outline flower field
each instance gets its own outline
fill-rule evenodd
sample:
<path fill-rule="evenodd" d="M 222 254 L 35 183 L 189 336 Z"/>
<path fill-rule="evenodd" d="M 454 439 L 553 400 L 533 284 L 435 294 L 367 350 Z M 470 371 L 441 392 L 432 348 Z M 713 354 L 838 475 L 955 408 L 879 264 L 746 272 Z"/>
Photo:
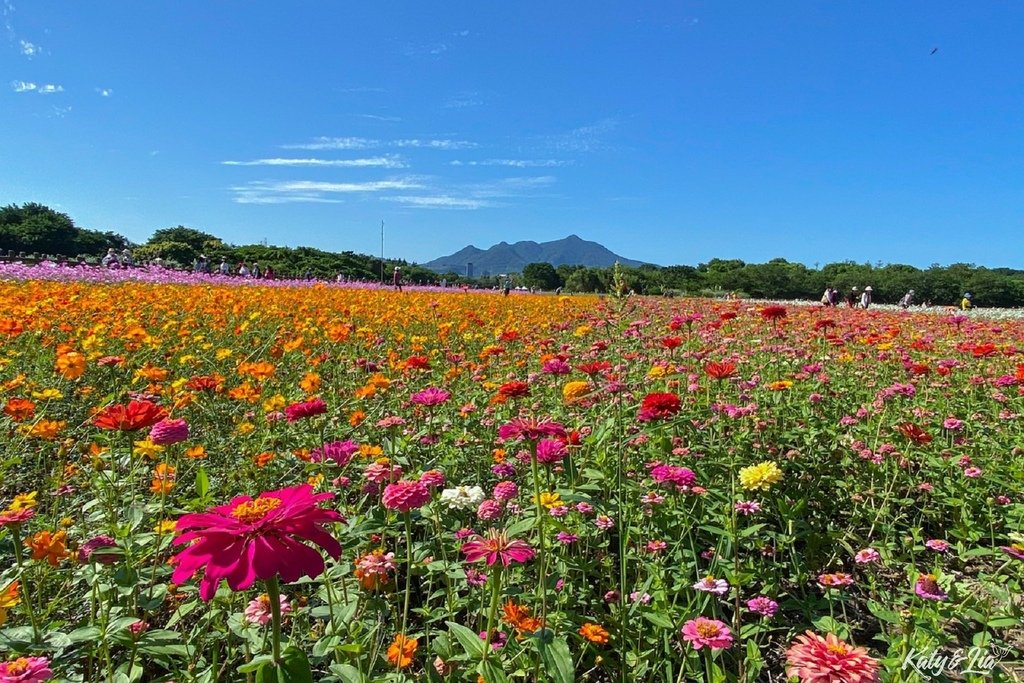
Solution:
<path fill-rule="evenodd" d="M 64 275 L 0 282 L 0 681 L 487 681 L 838 681 L 1011 680 L 1024 646 L 1021 593 L 1024 551 L 1024 320 L 671 299 L 566 297 L 253 283 L 82 280 Z M 984 653 L 971 668 L 923 664 L 924 653 Z"/>

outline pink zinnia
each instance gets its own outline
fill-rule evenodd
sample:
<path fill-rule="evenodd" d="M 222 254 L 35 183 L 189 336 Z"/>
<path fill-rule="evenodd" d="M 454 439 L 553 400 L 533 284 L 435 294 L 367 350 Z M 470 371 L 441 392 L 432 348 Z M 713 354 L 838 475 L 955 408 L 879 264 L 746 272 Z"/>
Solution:
<path fill-rule="evenodd" d="M 429 488 L 437 488 L 442 486 L 446 483 L 446 478 L 444 474 L 441 470 L 433 469 L 422 473 L 419 478 L 420 483 Z"/>
<path fill-rule="evenodd" d="M 947 541 L 939 539 L 931 539 L 925 542 L 925 546 L 929 549 L 937 552 L 944 553 L 949 549 L 950 545 Z"/>
<path fill-rule="evenodd" d="M 116 562 L 121 555 L 118 553 L 104 553 L 100 551 L 105 548 L 116 548 L 116 542 L 114 538 L 104 535 L 100 535 L 92 538 L 84 543 L 79 550 L 78 557 L 78 561 L 82 564 L 93 561 L 102 564 L 112 564 Z"/>
<path fill-rule="evenodd" d="M 451 396 L 450 392 L 435 387 L 431 387 L 411 395 L 411 401 L 416 404 L 428 407 L 433 407 L 441 404 L 448 400 Z"/>
<path fill-rule="evenodd" d="M 506 480 L 500 482 L 494 487 L 492 496 L 497 500 L 502 501 L 508 501 L 514 499 L 518 494 L 518 487 L 515 482 Z"/>
<path fill-rule="evenodd" d="M 485 521 L 493 520 L 501 516 L 503 509 L 502 503 L 497 500 L 491 499 L 485 499 L 478 505 L 477 514 L 478 519 Z"/>
<path fill-rule="evenodd" d="M 21 657 L 0 663 L 0 683 L 36 683 L 52 679 L 53 673 L 50 669 L 48 660 L 44 657 Z"/>
<path fill-rule="evenodd" d="M 656 461 L 647 465 L 651 477 L 656 483 L 663 484 L 674 487 L 679 490 L 685 490 L 693 486 L 696 480 L 696 476 L 694 472 L 688 468 L 661 463 Z"/>
<path fill-rule="evenodd" d="M 263 594 L 249 603 L 244 611 L 244 616 L 245 620 L 252 624 L 265 625 L 271 620 L 272 616 L 270 598 L 268 594 Z M 291 612 L 292 608 L 290 603 L 284 595 L 279 595 L 280 614 L 283 616 Z"/>
<path fill-rule="evenodd" d="M 326 413 L 327 408 L 325 402 L 320 398 L 315 398 L 309 401 L 292 404 L 286 407 L 284 411 L 288 421 L 293 422 L 306 418 Z"/>
<path fill-rule="evenodd" d="M 724 579 L 717 579 L 713 576 L 709 575 L 695 583 L 692 587 L 699 591 L 712 593 L 718 595 L 725 594 L 729 589 L 729 583 Z"/>
<path fill-rule="evenodd" d="M 382 500 L 384 507 L 406 513 L 419 508 L 426 504 L 430 498 L 430 493 L 427 487 L 419 481 L 404 480 L 386 485 L 384 490 Z"/>
<path fill-rule="evenodd" d="M 864 549 L 857 552 L 854 558 L 855 562 L 859 564 L 869 564 L 879 562 L 880 556 L 877 550 L 870 548 Z"/>
<path fill-rule="evenodd" d="M 189 438 L 189 428 L 187 422 L 182 419 L 164 419 L 152 426 L 149 434 L 149 438 L 152 443 L 163 446 L 170 445 L 184 441 Z"/>
<path fill-rule="evenodd" d="M 514 418 L 499 428 L 499 438 L 503 440 L 509 440 L 513 439 L 522 440 L 538 441 L 546 437 L 556 436 L 565 436 L 566 432 L 564 426 L 556 422 L 548 420 L 539 420 L 531 418 Z"/>
<path fill-rule="evenodd" d="M 924 599 L 936 601 L 945 601 L 948 597 L 947 593 L 940 587 L 934 574 L 921 574 L 918 578 L 915 584 L 915 594 Z"/>
<path fill-rule="evenodd" d="M 770 619 L 778 610 L 779 606 L 777 602 L 765 596 L 758 596 L 747 601 L 747 607 L 753 612 Z"/>
<path fill-rule="evenodd" d="M 761 510 L 760 504 L 756 501 L 739 501 L 735 503 L 735 510 L 741 514 L 748 516 L 756 513 Z"/>
<path fill-rule="evenodd" d="M 708 619 L 704 617 L 698 617 L 685 623 L 681 630 L 682 638 L 691 644 L 696 651 L 704 647 L 708 647 L 713 651 L 726 649 L 732 645 L 733 639 L 730 629 L 721 621 Z"/>
<path fill-rule="evenodd" d="M 866 649 L 849 645 L 831 633 L 824 638 L 808 630 L 804 635 L 798 636 L 787 652 L 787 662 L 786 673 L 787 677 L 798 677 L 801 683 L 873 683 L 879 681 L 877 661 L 869 656 Z"/>
<path fill-rule="evenodd" d="M 510 540 L 504 532 L 490 529 L 484 537 L 478 537 L 463 544 L 461 550 L 465 554 L 467 562 L 475 562 L 485 560 L 489 567 L 499 561 L 507 568 L 512 562 L 525 563 L 534 557 L 535 551 L 524 541 L 517 539 Z"/>
<path fill-rule="evenodd" d="M 9 525 L 22 524 L 30 520 L 35 514 L 35 509 L 30 507 L 26 507 L 18 510 L 6 510 L 0 511 L 0 527 L 4 527 Z"/>
<path fill-rule="evenodd" d="M 823 587 L 827 588 L 847 586 L 853 584 L 853 577 L 848 574 L 840 572 L 834 573 L 826 573 L 819 575 L 817 581 Z"/>
<path fill-rule="evenodd" d="M 319 552 L 302 541 L 318 546 L 336 559 L 341 553 L 341 545 L 323 529 L 326 524 L 344 519 L 335 511 L 318 508 L 318 503 L 333 498 L 333 493 L 314 494 L 312 485 L 304 484 L 260 494 L 255 500 L 248 496 L 235 497 L 228 505 L 214 507 L 203 513 L 186 514 L 177 521 L 176 529 L 180 532 L 173 545 L 189 545 L 172 559 L 176 567 L 171 578 L 174 583 L 182 583 L 204 568 L 204 575 L 200 587 L 200 597 L 206 601 L 212 599 L 221 580 L 226 579 L 230 588 L 235 591 L 248 589 L 257 580 L 264 580 L 279 576 L 288 584 L 303 576 L 314 578 L 324 572 L 324 562 Z"/>
<path fill-rule="evenodd" d="M 565 443 L 557 439 L 544 439 L 537 443 L 536 453 L 537 461 L 544 464 L 551 464 L 559 462 L 565 457 L 567 450 Z"/>
<path fill-rule="evenodd" d="M 326 443 L 310 452 L 310 461 L 316 463 L 329 461 L 335 465 L 342 466 L 348 464 L 353 456 L 359 449 L 358 444 L 351 440 L 344 441 L 335 441 Z"/>

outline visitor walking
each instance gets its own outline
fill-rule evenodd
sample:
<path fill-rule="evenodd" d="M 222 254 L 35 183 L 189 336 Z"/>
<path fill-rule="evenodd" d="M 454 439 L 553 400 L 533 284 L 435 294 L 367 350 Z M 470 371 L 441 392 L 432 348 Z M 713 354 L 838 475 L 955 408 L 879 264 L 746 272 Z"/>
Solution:
<path fill-rule="evenodd" d="M 399 266 L 395 266 L 393 272 L 392 282 L 393 286 L 397 291 L 402 292 L 402 274 Z"/>
<path fill-rule="evenodd" d="M 915 292 L 912 288 L 900 299 L 899 306 L 904 310 L 909 308 L 913 303 L 913 299 Z"/>
<path fill-rule="evenodd" d="M 859 299 L 859 295 L 858 288 L 854 286 L 851 290 L 847 295 L 845 300 L 847 304 L 848 308 L 854 308 L 858 305 Z"/>
<path fill-rule="evenodd" d="M 869 308 L 872 300 L 872 291 L 873 291 L 871 286 L 866 286 L 861 296 L 860 305 L 865 310 Z"/>
<path fill-rule="evenodd" d="M 961 310 L 965 311 L 970 310 L 973 306 L 973 302 L 971 293 L 967 291 L 964 295 L 960 305 Z"/>

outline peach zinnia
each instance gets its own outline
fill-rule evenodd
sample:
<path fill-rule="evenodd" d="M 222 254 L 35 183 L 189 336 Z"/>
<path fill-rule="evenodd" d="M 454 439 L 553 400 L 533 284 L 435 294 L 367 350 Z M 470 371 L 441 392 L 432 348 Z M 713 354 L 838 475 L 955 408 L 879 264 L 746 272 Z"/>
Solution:
<path fill-rule="evenodd" d="M 791 677 L 798 677 L 802 683 L 870 683 L 878 681 L 878 662 L 869 656 L 866 649 L 849 645 L 831 633 L 824 638 L 808 630 L 804 635 L 798 636 L 786 654 L 787 658 L 786 676 Z"/>

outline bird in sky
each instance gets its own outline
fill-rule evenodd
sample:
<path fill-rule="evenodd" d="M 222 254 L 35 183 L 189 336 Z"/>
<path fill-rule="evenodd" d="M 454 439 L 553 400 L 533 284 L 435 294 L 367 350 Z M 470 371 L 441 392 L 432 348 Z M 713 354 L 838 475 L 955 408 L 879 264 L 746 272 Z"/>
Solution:
<path fill-rule="evenodd" d="M 930 53 L 932 55 L 936 54 L 938 52 L 938 48 L 936 47 L 932 49 Z"/>

